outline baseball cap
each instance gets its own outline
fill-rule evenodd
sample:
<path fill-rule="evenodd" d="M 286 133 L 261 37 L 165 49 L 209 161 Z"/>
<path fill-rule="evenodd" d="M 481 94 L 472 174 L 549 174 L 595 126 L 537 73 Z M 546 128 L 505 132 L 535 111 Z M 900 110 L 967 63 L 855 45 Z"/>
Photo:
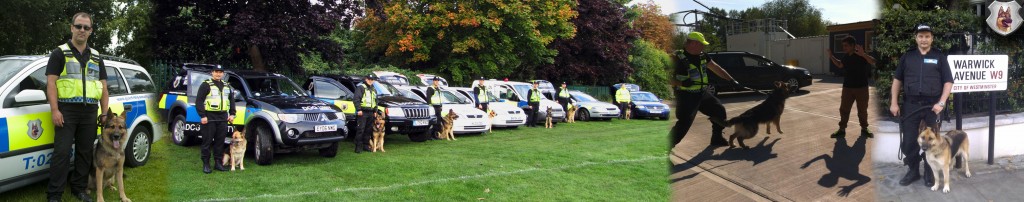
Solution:
<path fill-rule="evenodd" d="M 378 77 L 374 74 L 369 74 L 364 78 L 368 79 L 373 80 L 378 80 Z"/>
<path fill-rule="evenodd" d="M 687 39 L 692 40 L 698 41 L 702 43 L 704 45 L 709 45 L 710 43 L 706 41 L 706 40 L 703 34 L 699 32 L 692 32 L 688 34 Z"/>
<path fill-rule="evenodd" d="M 224 68 L 220 65 L 216 65 L 213 69 L 212 67 L 212 71 L 224 71 Z"/>
<path fill-rule="evenodd" d="M 925 31 L 929 32 L 933 32 L 931 27 L 925 24 L 920 24 L 915 27 L 915 34 L 921 32 Z"/>

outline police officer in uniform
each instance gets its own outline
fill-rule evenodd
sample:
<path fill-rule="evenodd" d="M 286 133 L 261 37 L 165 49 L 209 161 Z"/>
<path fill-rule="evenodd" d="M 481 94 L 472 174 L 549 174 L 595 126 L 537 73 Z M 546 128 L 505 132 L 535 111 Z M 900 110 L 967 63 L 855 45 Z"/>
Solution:
<path fill-rule="evenodd" d="M 616 104 L 619 106 L 620 110 L 620 119 L 625 119 L 626 114 L 625 114 L 627 109 L 630 109 L 631 95 L 631 94 L 624 83 L 616 90 L 615 94 Z"/>
<path fill-rule="evenodd" d="M 434 140 L 441 139 L 436 135 L 441 128 L 441 124 L 444 120 L 442 116 L 442 97 L 439 85 L 440 79 L 436 77 L 432 77 L 432 85 L 427 89 L 427 93 L 428 101 L 435 111 L 436 121 L 433 127 L 434 132 L 432 132 L 431 139 Z"/>
<path fill-rule="evenodd" d="M 220 162 L 222 162 L 224 145 L 222 145 L 228 132 L 228 126 L 235 118 L 234 114 L 236 113 L 233 98 L 235 96 L 229 83 L 224 80 L 224 69 L 219 65 L 211 70 L 212 78 L 206 80 L 199 86 L 196 98 L 196 110 L 201 118 L 201 131 L 203 138 L 201 149 L 201 159 L 203 162 L 203 172 L 208 174 L 212 172 L 210 168 L 209 160 L 212 152 L 215 169 L 221 171 L 227 171 Z"/>
<path fill-rule="evenodd" d="M 378 105 L 376 89 L 372 87 L 377 79 L 377 76 L 373 74 L 369 74 L 364 79 L 365 83 L 361 83 L 357 85 L 355 91 L 354 104 L 357 108 L 357 122 L 356 133 L 353 141 L 355 145 L 355 153 L 359 153 L 362 151 L 369 151 L 369 137 L 372 137 L 374 123 L 376 119 L 376 114 Z"/>
<path fill-rule="evenodd" d="M 557 100 L 562 106 L 565 111 L 568 112 L 568 108 L 570 100 L 570 95 L 567 88 L 567 83 L 563 82 L 557 93 Z M 564 122 L 568 122 L 567 118 Z"/>
<path fill-rule="evenodd" d="M 542 95 L 538 88 L 539 82 L 534 81 L 532 87 L 528 93 L 527 97 L 528 101 L 528 116 L 527 127 L 536 127 L 537 119 L 541 110 L 547 110 L 545 109 L 540 109 L 540 101 Z"/>
<path fill-rule="evenodd" d="M 72 37 L 67 43 L 60 45 L 50 53 L 46 69 L 47 85 L 46 95 L 52 113 L 51 116 L 55 131 L 54 147 L 47 189 L 47 197 L 49 201 L 61 201 L 66 180 L 70 185 L 74 196 L 83 201 L 93 201 L 86 192 L 89 174 L 93 171 L 93 150 L 98 125 L 97 110 L 105 115 L 108 111 L 107 73 L 102 59 L 98 58 L 99 52 L 89 47 L 87 43 L 93 29 L 92 14 L 81 12 L 73 15 L 71 29 Z M 75 157 L 74 170 L 69 174 L 72 146 L 74 145 Z"/>
<path fill-rule="evenodd" d="M 890 110 L 893 116 L 900 116 L 901 112 L 905 113 L 903 119 L 902 128 L 903 138 L 901 144 L 901 152 L 906 156 L 903 160 L 908 167 L 908 171 L 900 181 L 899 185 L 906 186 L 920 178 L 918 170 L 922 160 L 926 160 L 922 154 L 917 139 L 919 134 L 918 127 L 922 121 L 933 124 L 937 123 L 938 115 L 944 108 L 953 83 L 952 75 L 947 62 L 945 54 L 932 47 L 933 35 L 931 28 L 926 25 L 917 25 L 915 33 L 916 48 L 909 50 L 901 57 L 893 77 L 893 84 L 891 88 Z M 925 185 L 929 187 L 935 185 L 931 168 L 926 163 L 924 170 Z M 901 88 L 905 92 L 902 110 L 897 104 Z M 930 110 L 913 114 L 908 114 L 921 108 L 930 108 Z"/>
<path fill-rule="evenodd" d="M 488 105 L 489 101 L 487 94 L 487 88 L 485 84 L 484 85 L 485 80 L 484 77 L 480 77 L 478 84 L 478 85 L 473 88 L 473 93 L 476 97 L 476 103 L 478 108 L 486 113 L 489 113 L 488 109 Z"/>
<path fill-rule="evenodd" d="M 677 51 L 677 56 L 674 62 L 675 71 L 672 80 L 672 84 L 675 96 L 676 116 L 678 120 L 671 131 L 671 139 L 669 147 L 672 148 L 684 138 L 691 126 L 698 111 L 710 117 L 712 124 L 711 146 L 723 146 L 729 144 L 722 136 L 726 114 L 726 110 L 719 100 L 707 91 L 708 81 L 707 69 L 721 77 L 740 85 L 725 70 L 712 60 L 703 52 L 705 47 L 708 43 L 701 32 L 691 32 L 687 37 L 683 51 Z"/>

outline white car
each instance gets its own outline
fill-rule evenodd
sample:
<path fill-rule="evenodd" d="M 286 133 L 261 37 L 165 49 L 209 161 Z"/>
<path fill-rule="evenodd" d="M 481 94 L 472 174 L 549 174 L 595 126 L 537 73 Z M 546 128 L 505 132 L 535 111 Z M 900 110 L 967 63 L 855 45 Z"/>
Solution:
<path fill-rule="evenodd" d="M 378 80 L 382 82 L 391 84 L 395 86 L 406 86 L 410 85 L 409 79 L 405 76 L 401 74 L 395 72 L 387 71 L 375 71 L 372 73 L 378 76 Z"/>
<path fill-rule="evenodd" d="M 621 111 L 618 107 L 610 103 L 600 101 L 585 93 L 578 91 L 570 90 L 569 92 L 574 103 L 572 104 L 578 109 L 576 112 L 576 119 L 583 121 L 587 121 L 595 119 L 606 119 L 606 120 L 618 117 Z"/>
<path fill-rule="evenodd" d="M 424 86 L 430 86 L 434 83 L 432 83 L 432 79 L 436 77 L 440 80 L 439 86 L 442 87 L 449 87 L 447 80 L 442 77 L 430 74 L 419 74 L 415 75 L 420 79 L 421 84 Z"/>
<path fill-rule="evenodd" d="M 523 109 L 527 109 L 528 105 L 527 95 L 533 84 L 523 82 L 505 81 L 500 81 L 492 79 L 484 81 L 484 85 L 488 85 L 488 91 L 497 95 L 498 95 L 499 100 L 496 102 L 514 104 Z M 546 110 L 548 107 L 552 108 L 553 123 L 557 123 L 565 120 L 565 111 L 561 105 L 556 102 L 549 99 L 545 96 L 541 96 L 540 108 L 542 109 L 537 110 L 538 116 L 537 122 L 544 122 L 543 117 L 546 117 Z"/>
<path fill-rule="evenodd" d="M 514 128 L 525 124 L 527 116 L 524 110 L 511 103 L 505 102 L 497 102 L 498 98 L 491 92 L 487 92 L 487 96 L 489 101 L 488 109 L 495 112 L 496 116 L 491 121 L 492 127 L 510 127 Z M 473 96 L 473 88 L 468 88 L 459 87 L 457 88 L 449 88 L 455 90 L 470 98 L 471 99 L 476 100 L 475 96 Z"/>
<path fill-rule="evenodd" d="M 472 101 L 468 98 L 451 89 L 441 88 L 442 108 L 442 117 L 446 116 L 450 110 L 456 113 L 460 117 L 453 123 L 453 132 L 457 134 L 478 133 L 486 132 L 490 129 L 491 125 L 488 121 L 487 114 L 481 110 L 475 107 Z M 403 91 L 410 91 L 417 95 L 422 96 L 419 98 L 426 100 L 426 87 L 401 86 L 396 88 Z"/>

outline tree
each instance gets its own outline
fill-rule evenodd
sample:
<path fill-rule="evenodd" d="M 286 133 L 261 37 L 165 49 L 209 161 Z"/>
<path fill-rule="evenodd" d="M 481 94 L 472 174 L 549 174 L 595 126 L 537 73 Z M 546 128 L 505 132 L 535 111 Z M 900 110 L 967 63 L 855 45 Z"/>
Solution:
<path fill-rule="evenodd" d="M 111 33 L 117 39 L 119 44 L 112 44 L 109 54 L 120 56 L 134 60 L 153 71 L 151 64 L 155 56 L 152 44 L 156 39 L 154 34 L 150 30 L 151 26 L 150 22 L 153 10 L 153 2 L 146 0 L 137 1 L 133 0 L 117 0 L 114 4 L 113 15 L 116 16 L 107 23 L 107 28 L 115 30 Z"/>
<path fill-rule="evenodd" d="M 624 16 L 625 9 L 623 5 L 604 0 L 579 0 L 578 11 L 580 16 L 571 20 L 576 27 L 578 32 L 575 38 L 557 40 L 550 46 L 558 51 L 554 64 L 546 65 L 539 68 L 537 72 L 521 72 L 522 77 L 531 77 L 555 81 L 573 81 L 577 83 L 604 85 L 625 81 L 633 71 L 628 62 L 628 56 L 632 41 L 637 37 L 636 31 L 628 26 L 627 20 Z"/>
<path fill-rule="evenodd" d="M 653 44 L 660 49 L 669 52 L 673 51 L 673 46 L 672 42 L 673 38 L 677 33 L 675 30 L 675 25 L 667 15 L 661 14 L 661 8 L 651 0 L 646 3 L 641 3 L 633 6 L 641 12 L 637 20 L 633 21 L 633 28 L 637 29 L 641 38 Z"/>
<path fill-rule="evenodd" d="M 93 14 L 94 30 L 89 42 L 90 46 L 106 54 L 110 54 L 107 48 L 111 42 L 111 34 L 113 30 L 107 27 L 106 23 L 118 16 L 113 16 L 112 10 L 114 6 L 110 0 L 82 1 L 33 0 L 35 1 L 0 1 L 0 8 L 7 8 L 4 12 L 0 12 L 0 26 L 3 30 L 0 35 L 4 42 L 0 44 L 0 55 L 16 54 L 20 55 L 37 54 L 48 54 L 59 45 L 70 39 L 71 18 L 75 13 L 84 11 Z"/>
<path fill-rule="evenodd" d="M 338 27 L 349 27 L 352 19 L 362 13 L 352 0 L 328 1 L 287 0 L 277 1 L 255 1 L 233 0 L 207 1 L 186 1 L 160 0 L 156 5 L 154 24 L 158 25 L 153 28 L 160 40 L 156 43 L 158 54 L 170 58 L 195 60 L 209 62 L 249 62 L 257 71 L 279 70 L 305 74 L 306 70 L 302 67 L 303 57 L 315 57 L 332 64 L 341 63 L 342 53 L 338 44 L 329 37 Z"/>
<path fill-rule="evenodd" d="M 788 27 L 785 28 L 793 35 L 797 37 L 811 36 L 815 36 L 827 34 L 826 27 L 829 23 L 821 18 L 822 14 L 820 9 L 811 6 L 808 0 L 773 0 L 763 4 L 759 9 L 764 12 L 764 17 L 778 19 L 787 21 Z"/>
<path fill-rule="evenodd" d="M 669 89 L 669 69 L 672 63 L 672 56 L 662 50 L 654 44 L 643 39 L 638 39 L 633 42 L 633 48 L 630 50 L 629 61 L 630 66 L 636 71 L 630 77 L 629 82 L 634 83 L 638 85 L 643 86 L 646 91 L 651 92 L 664 99 L 669 99 L 672 95 Z"/>
<path fill-rule="evenodd" d="M 514 72 L 533 72 L 533 68 L 540 64 L 551 63 L 556 52 L 546 47 L 554 40 L 574 37 L 575 29 L 569 21 L 577 15 L 573 10 L 574 0 L 527 1 L 515 0 L 464 1 L 450 0 L 424 1 L 376 1 L 384 10 L 369 9 L 365 18 L 358 20 L 355 27 L 365 39 L 366 57 L 380 56 L 379 63 L 417 70 L 424 70 L 450 76 L 452 83 L 461 83 L 474 77 L 510 75 Z"/>

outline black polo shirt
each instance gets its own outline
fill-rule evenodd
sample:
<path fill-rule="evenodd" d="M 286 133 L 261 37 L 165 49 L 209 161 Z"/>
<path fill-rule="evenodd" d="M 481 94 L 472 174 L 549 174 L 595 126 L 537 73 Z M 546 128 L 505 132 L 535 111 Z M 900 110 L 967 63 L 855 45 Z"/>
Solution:
<path fill-rule="evenodd" d="M 843 85 L 844 88 L 859 88 L 868 87 L 868 80 L 870 76 L 870 65 L 864 57 L 854 54 L 847 54 L 841 60 L 845 73 Z"/>
<path fill-rule="evenodd" d="M 904 54 L 900 59 L 893 78 L 902 81 L 904 93 L 908 96 L 916 96 L 935 97 L 941 95 L 943 88 L 943 84 L 947 82 L 954 83 L 952 76 L 945 54 L 935 48 L 930 49 L 926 54 L 922 55 L 919 50 L 915 47 Z"/>

